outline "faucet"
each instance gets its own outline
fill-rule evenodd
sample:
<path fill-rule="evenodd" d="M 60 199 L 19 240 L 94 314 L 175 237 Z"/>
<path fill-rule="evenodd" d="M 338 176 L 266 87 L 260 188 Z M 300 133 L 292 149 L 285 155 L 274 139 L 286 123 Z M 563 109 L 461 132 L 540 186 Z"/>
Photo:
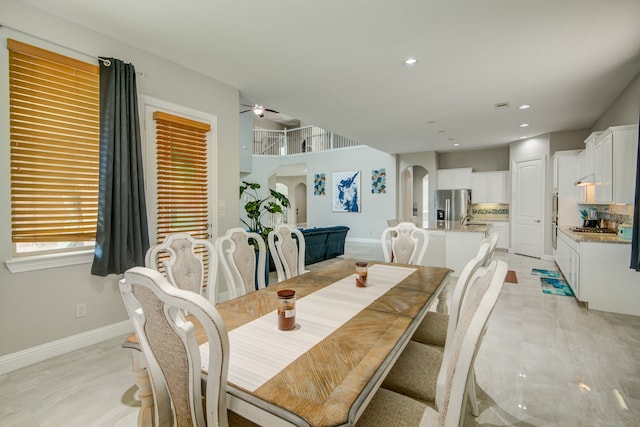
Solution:
<path fill-rule="evenodd" d="M 469 219 L 470 220 L 472 217 L 472 215 L 466 215 L 466 216 L 462 218 L 460 223 L 463 227 Z"/>

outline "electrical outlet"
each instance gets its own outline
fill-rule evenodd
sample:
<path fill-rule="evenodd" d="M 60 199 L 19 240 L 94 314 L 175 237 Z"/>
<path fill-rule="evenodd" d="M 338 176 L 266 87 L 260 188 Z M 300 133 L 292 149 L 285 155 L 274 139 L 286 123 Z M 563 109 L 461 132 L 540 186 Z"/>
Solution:
<path fill-rule="evenodd" d="M 85 303 L 80 303 L 76 305 L 76 318 L 85 317 L 87 314 L 87 304 Z"/>

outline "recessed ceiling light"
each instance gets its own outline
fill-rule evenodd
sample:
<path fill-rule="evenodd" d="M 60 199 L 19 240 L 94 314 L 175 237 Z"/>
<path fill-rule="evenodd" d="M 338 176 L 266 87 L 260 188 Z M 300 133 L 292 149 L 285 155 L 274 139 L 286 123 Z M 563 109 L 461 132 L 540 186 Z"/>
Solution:
<path fill-rule="evenodd" d="M 453 145 L 454 147 L 458 147 L 461 145 L 458 143 L 454 143 Z"/>
<path fill-rule="evenodd" d="M 406 66 L 412 66 L 416 64 L 417 63 L 417 59 L 416 59 L 412 57 L 405 59 L 403 63 Z"/>
<path fill-rule="evenodd" d="M 438 133 L 445 133 L 445 130 L 441 129 L 437 130 Z"/>
<path fill-rule="evenodd" d="M 521 129 L 522 128 L 527 127 L 530 125 L 527 123 L 524 123 L 520 124 Z"/>
<path fill-rule="evenodd" d="M 525 110 L 531 108 L 531 106 L 527 104 L 523 104 L 518 107 L 521 110 Z"/>

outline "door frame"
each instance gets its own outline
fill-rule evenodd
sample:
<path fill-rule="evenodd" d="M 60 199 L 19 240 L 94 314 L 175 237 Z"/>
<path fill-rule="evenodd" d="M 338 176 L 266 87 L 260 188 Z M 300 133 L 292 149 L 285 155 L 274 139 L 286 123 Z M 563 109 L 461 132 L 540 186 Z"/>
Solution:
<path fill-rule="evenodd" d="M 547 185 L 547 160 L 548 156 L 545 154 L 540 154 L 515 160 L 511 160 L 511 194 L 510 198 L 511 208 L 510 217 L 514 220 L 510 221 L 511 225 L 511 241 L 515 243 L 510 246 L 509 252 L 515 253 L 516 242 L 519 237 L 516 233 L 517 228 L 516 219 L 517 202 L 515 203 L 517 186 L 516 164 L 536 160 L 540 160 L 542 170 L 541 175 L 543 179 L 540 184 L 542 192 L 542 203 L 539 234 L 540 244 L 538 257 L 545 260 L 545 232 L 547 221 L 547 217 L 546 213 L 547 209 L 546 191 Z"/>

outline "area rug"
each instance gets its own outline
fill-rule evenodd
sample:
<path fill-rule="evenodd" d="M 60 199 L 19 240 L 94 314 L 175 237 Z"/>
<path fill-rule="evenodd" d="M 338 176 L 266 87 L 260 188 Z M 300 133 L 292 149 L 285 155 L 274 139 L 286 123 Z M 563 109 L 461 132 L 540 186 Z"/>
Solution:
<path fill-rule="evenodd" d="M 512 270 L 508 270 L 508 271 L 505 278 L 505 282 L 508 283 L 518 283 L 516 272 Z"/>
<path fill-rule="evenodd" d="M 549 270 L 533 268 L 531 274 L 534 275 L 553 278 L 561 278 L 561 273 L 558 271 Z"/>
<path fill-rule="evenodd" d="M 566 281 L 562 279 L 551 278 L 545 277 L 541 277 L 541 287 L 543 293 L 561 296 L 575 296 L 572 290 Z"/>

